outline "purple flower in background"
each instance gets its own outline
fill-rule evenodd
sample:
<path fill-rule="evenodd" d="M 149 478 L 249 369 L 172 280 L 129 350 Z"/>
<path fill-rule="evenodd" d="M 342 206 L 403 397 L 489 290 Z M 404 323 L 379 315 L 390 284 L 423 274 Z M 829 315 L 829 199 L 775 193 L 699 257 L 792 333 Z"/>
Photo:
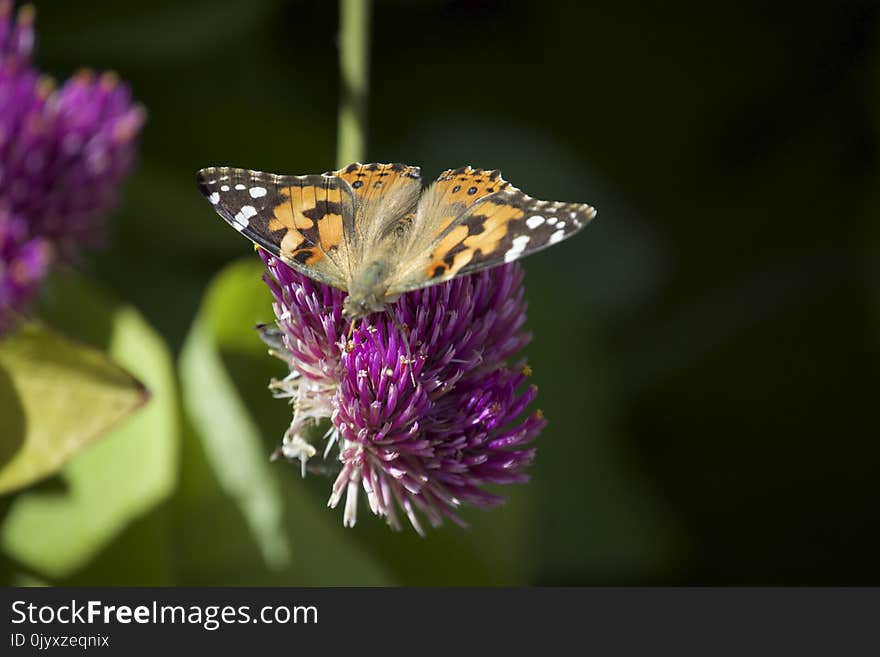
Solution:
<path fill-rule="evenodd" d="M 16 20 L 12 21 L 12 12 L 13 4 L 12 0 L 1 0 L 0 5 L 0 56 L 5 61 L 17 61 L 27 64 L 34 45 L 34 34 L 33 25 L 35 12 L 32 6 L 26 6 L 19 11 Z"/>
<path fill-rule="evenodd" d="M 0 313 L 0 333 L 11 327 L 13 319 L 11 312 L 15 309 L 23 307 L 30 301 L 46 273 L 50 261 L 51 247 L 47 240 L 40 238 L 28 238 L 27 226 L 24 221 L 0 210 L 0 308 L 6 308 L 10 311 Z"/>
<path fill-rule="evenodd" d="M 307 438 L 309 428 L 329 417 L 325 458 L 336 445 L 341 464 L 328 503 L 333 508 L 345 497 L 343 524 L 354 526 L 360 490 L 364 492 L 371 512 L 385 518 L 393 528 L 400 528 L 398 512 L 402 510 L 418 533 L 423 533 L 419 514 L 437 527 L 445 516 L 463 525 L 456 511 L 463 503 L 487 508 L 504 500 L 484 489 L 487 484 L 523 483 L 529 478 L 522 470 L 532 462 L 535 450 L 527 446 L 546 424 L 540 410 L 522 419 L 523 412 L 536 396 L 536 387 L 523 385 L 530 369 L 522 362 L 508 363 L 531 339 L 524 329 L 523 271 L 516 262 L 405 294 L 391 306 L 391 313 L 373 313 L 351 331 L 342 316 L 343 292 L 311 280 L 260 250 L 269 272 L 263 277 L 273 294 L 278 328 L 260 327 L 272 353 L 287 362 L 291 374 L 270 384 L 276 396 L 289 398 L 294 408 L 293 419 L 277 454 L 302 461 L 303 474 L 316 449 Z"/>
<path fill-rule="evenodd" d="M 25 6 L 13 17 L 13 2 L 0 0 L 0 211 L 8 216 L 4 246 L 0 254 L 0 283 L 5 293 L 0 299 L 0 327 L 10 325 L 13 313 L 23 310 L 51 264 L 48 259 L 50 252 L 54 261 L 76 262 L 83 247 L 101 244 L 104 235 L 102 220 L 118 203 L 120 186 L 136 156 L 136 138 L 144 119 L 143 108 L 133 105 L 129 90 L 111 73 L 96 75 L 89 72 L 78 73 L 56 90 L 54 83 L 34 69 L 30 58 L 34 42 L 33 7 Z M 29 265 L 32 276 L 25 288 L 11 277 L 22 271 L 19 259 L 23 246 L 10 247 L 14 240 L 16 245 L 29 244 L 44 254 L 41 267 Z M 8 290 L 26 288 L 28 293 L 5 294 Z"/>

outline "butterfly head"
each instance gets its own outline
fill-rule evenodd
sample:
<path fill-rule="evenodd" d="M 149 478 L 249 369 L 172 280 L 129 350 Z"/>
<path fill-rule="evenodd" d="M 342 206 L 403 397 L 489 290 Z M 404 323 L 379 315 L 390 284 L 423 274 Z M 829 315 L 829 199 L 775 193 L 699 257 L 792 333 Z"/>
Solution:
<path fill-rule="evenodd" d="M 362 268 L 353 278 L 346 298 L 343 303 L 343 316 L 349 320 L 364 317 L 374 312 L 383 311 L 391 300 L 387 294 L 387 279 L 390 269 L 389 265 L 381 260 L 374 260 Z"/>
<path fill-rule="evenodd" d="M 344 299 L 342 313 L 344 318 L 349 321 L 365 317 L 375 312 L 381 311 L 385 309 L 387 303 L 382 299 L 371 295 L 365 296 L 350 294 Z"/>

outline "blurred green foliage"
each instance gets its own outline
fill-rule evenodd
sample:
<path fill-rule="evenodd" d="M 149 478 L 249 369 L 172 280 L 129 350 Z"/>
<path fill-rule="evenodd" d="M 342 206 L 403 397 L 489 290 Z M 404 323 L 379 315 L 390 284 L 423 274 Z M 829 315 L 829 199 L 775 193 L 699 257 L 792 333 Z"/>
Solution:
<path fill-rule="evenodd" d="M 179 438 L 175 384 L 170 355 L 162 340 L 135 309 L 116 301 L 96 287 L 76 278 L 58 279 L 48 290 L 41 314 L 53 326 L 103 352 L 142 381 L 151 395 L 148 405 L 132 417 L 112 422 L 117 426 L 64 466 L 58 476 L 15 495 L 5 512 L 0 538 L 4 552 L 18 567 L 52 580 L 68 576 L 92 559 L 124 526 L 169 496 L 176 485 Z M 43 395 L 40 421 L 80 425 L 79 416 L 94 417 L 102 408 L 95 401 L 82 398 L 88 387 L 88 378 L 76 371 L 66 376 L 41 377 L 44 386 L 54 383 L 62 400 Z M 47 345 L 42 343 L 43 357 L 57 360 L 62 345 Z M 144 401 L 143 386 L 137 384 L 138 405 Z"/>
<path fill-rule="evenodd" d="M 363 513 L 355 530 L 343 530 L 339 512 L 325 509 L 329 482 L 267 459 L 289 421 L 289 409 L 265 390 L 267 378 L 284 373 L 261 345 L 251 326 L 272 316 L 251 247 L 213 215 L 193 185 L 198 167 L 227 164 L 288 173 L 320 172 L 333 167 L 338 96 L 335 2 L 133 0 L 127 3 L 38 2 L 38 63 L 60 77 L 83 65 L 119 70 L 149 111 L 140 165 L 111 224 L 113 246 L 83 266 L 90 283 L 60 283 L 47 294 L 45 318 L 70 336 L 106 350 L 149 385 L 155 396 L 148 409 L 66 466 L 59 477 L 1 502 L 3 569 L 7 581 L 95 584 L 504 584 L 679 583 L 772 584 L 877 583 L 877 328 L 878 8 L 874 2 L 741 3 L 710 8 L 692 0 L 663 3 L 376 1 L 373 22 L 368 159 L 420 164 L 427 177 L 466 163 L 503 169 L 506 178 L 536 197 L 593 203 L 600 216 L 582 235 L 526 262 L 534 378 L 549 425 L 541 436 L 532 480 L 498 510 L 465 514 L 473 529 L 444 528 L 424 538 L 392 532 Z M 109 304 L 114 313 L 82 310 Z"/>
<path fill-rule="evenodd" d="M 146 402 L 149 394 L 142 384 L 100 351 L 69 341 L 37 322 L 24 322 L 13 334 L 4 337 L 0 354 L 0 418 L 0 433 L 5 439 L 0 446 L 0 494 L 17 490 L 55 473 L 64 463 Z"/>

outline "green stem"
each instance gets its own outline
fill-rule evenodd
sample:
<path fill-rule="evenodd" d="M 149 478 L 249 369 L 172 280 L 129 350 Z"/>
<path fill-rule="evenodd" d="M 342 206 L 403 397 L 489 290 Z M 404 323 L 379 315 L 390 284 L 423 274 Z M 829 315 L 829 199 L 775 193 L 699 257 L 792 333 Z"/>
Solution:
<path fill-rule="evenodd" d="M 367 107 L 369 64 L 369 28 L 371 0 L 340 0 L 340 42 L 341 98 L 339 114 L 337 156 L 337 164 L 340 168 L 350 163 L 364 160 L 366 149 Z"/>

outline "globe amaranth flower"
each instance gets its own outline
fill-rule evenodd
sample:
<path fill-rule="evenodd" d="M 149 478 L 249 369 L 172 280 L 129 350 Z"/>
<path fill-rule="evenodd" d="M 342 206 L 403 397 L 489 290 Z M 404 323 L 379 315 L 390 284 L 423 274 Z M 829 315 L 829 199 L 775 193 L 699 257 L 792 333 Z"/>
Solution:
<path fill-rule="evenodd" d="M 0 255 L 0 287 L 28 291 L 0 297 L 0 324 L 11 325 L 11 316 L 24 309 L 52 263 L 77 261 L 83 247 L 101 244 L 103 237 L 103 218 L 118 204 L 120 184 L 130 169 L 136 154 L 136 138 L 144 119 L 143 109 L 133 103 L 128 88 L 112 73 L 97 75 L 86 71 L 75 74 L 59 88 L 32 65 L 31 58 L 34 41 L 33 8 L 25 6 L 14 16 L 11 0 L 0 0 L 0 212 L 7 214 L 6 245 Z M 31 244 L 47 258 L 41 267 L 32 266 L 28 285 L 22 288 L 19 279 L 11 280 L 14 272 L 21 273 L 20 251 L 18 244 Z"/>
<path fill-rule="evenodd" d="M 11 310 L 25 306 L 34 295 L 48 268 L 51 256 L 51 246 L 48 240 L 39 237 L 27 238 L 27 224 L 22 220 L 0 210 L 0 308 L 8 308 L 10 312 L 0 314 L 0 333 L 10 328 L 13 320 Z"/>
<path fill-rule="evenodd" d="M 435 527 L 445 518 L 464 525 L 456 510 L 465 504 L 488 508 L 504 500 L 485 489 L 488 484 L 524 483 L 529 477 L 522 471 L 532 462 L 535 451 L 529 445 L 546 423 L 539 411 L 522 418 L 537 389 L 524 383 L 530 371 L 524 362 L 511 362 L 531 338 L 524 329 L 525 313 L 522 269 L 515 262 L 405 294 L 382 313 L 376 313 L 351 325 L 342 317 L 343 292 L 311 280 L 261 251 L 267 270 L 264 279 L 274 297 L 277 327 L 259 327 L 272 353 L 288 363 L 290 374 L 270 384 L 277 396 L 291 399 L 294 416 L 277 454 L 302 463 L 303 474 L 314 465 L 308 461 L 318 451 L 309 438 L 313 426 L 325 419 L 330 421 L 324 457 L 336 448 L 339 466 L 327 505 L 334 508 L 345 498 L 343 521 L 347 527 L 355 525 L 359 495 L 363 492 L 370 510 L 398 529 L 401 511 L 419 533 L 423 533 L 421 516 Z"/>

